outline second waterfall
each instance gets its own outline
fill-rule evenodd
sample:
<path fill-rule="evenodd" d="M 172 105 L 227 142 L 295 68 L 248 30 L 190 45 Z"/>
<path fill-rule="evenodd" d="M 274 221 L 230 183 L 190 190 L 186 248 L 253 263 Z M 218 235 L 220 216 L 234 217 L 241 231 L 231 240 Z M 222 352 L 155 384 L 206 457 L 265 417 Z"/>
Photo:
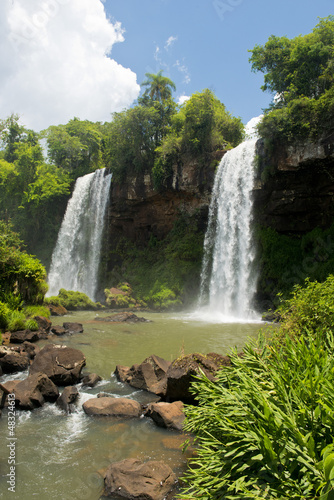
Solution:
<path fill-rule="evenodd" d="M 49 290 L 48 295 L 56 295 L 60 288 L 82 292 L 89 296 L 92 300 L 96 300 L 98 273 L 100 259 L 101 243 L 106 209 L 109 197 L 111 174 L 106 174 L 105 168 L 77 179 L 72 197 L 69 201 L 66 211 L 58 236 L 56 246 L 53 252 L 51 266 L 48 279 L 49 283 Z"/>
<path fill-rule="evenodd" d="M 256 272 L 254 268 L 255 251 L 251 228 L 252 222 L 252 192 L 254 184 L 254 162 L 256 138 L 251 137 L 234 149 L 225 154 L 217 170 L 209 212 L 209 219 L 207 232 L 205 238 L 201 282 L 200 305 L 207 301 L 210 315 L 220 316 L 222 320 L 249 320 L 257 318 L 252 309 L 252 303 L 256 287 Z"/>

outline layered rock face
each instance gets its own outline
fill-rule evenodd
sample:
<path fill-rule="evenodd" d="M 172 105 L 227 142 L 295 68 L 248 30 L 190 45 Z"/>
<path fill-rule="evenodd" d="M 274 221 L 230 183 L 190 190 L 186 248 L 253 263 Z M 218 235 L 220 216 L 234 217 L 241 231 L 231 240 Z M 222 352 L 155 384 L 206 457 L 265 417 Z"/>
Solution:
<path fill-rule="evenodd" d="M 197 210 L 204 229 L 206 223 L 211 192 L 214 180 L 215 166 L 225 152 L 220 151 L 211 155 L 206 165 L 201 167 L 196 160 L 185 161 L 182 165 L 174 165 L 172 174 L 169 178 L 166 186 L 162 191 L 154 189 L 152 178 L 148 172 L 135 175 L 129 175 L 125 183 L 112 183 L 110 205 L 108 212 L 108 224 L 111 243 L 114 246 L 121 236 L 142 245 L 146 245 L 150 238 L 164 239 L 172 228 L 181 211 L 191 215 Z"/>
<path fill-rule="evenodd" d="M 260 166 L 257 173 L 256 189 L 254 191 L 254 217 L 257 224 L 274 228 L 277 232 L 285 234 L 305 234 L 316 227 L 327 228 L 332 224 L 334 216 L 334 133 L 314 143 L 297 143 L 292 146 L 284 148 L 277 147 L 269 157 L 265 156 L 264 147 L 262 141 L 258 141 L 257 150 Z"/>

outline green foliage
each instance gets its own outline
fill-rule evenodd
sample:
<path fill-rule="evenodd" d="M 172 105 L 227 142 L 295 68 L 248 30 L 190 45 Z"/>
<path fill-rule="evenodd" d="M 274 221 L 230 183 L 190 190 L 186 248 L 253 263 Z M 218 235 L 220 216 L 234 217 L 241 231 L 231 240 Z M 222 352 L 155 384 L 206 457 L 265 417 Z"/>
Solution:
<path fill-rule="evenodd" d="M 46 137 L 48 148 L 48 155 L 50 160 L 54 165 L 63 169 L 69 173 L 73 179 L 101 168 L 102 162 L 103 135 L 99 124 L 95 124 L 87 120 L 82 121 L 75 117 L 65 125 L 52 126 L 42 133 Z"/>
<path fill-rule="evenodd" d="M 21 242 L 17 234 L 12 231 L 12 226 L 0 220 L 0 299 L 12 294 L 31 304 L 38 304 L 43 302 L 44 295 L 47 291 L 46 276 L 46 270 L 39 260 L 21 250 Z"/>
<path fill-rule="evenodd" d="M 311 335 L 304 329 L 304 335 L 293 339 L 288 337 L 269 346 L 261 335 L 257 341 L 250 341 L 245 347 L 243 357 L 239 357 L 235 351 L 231 356 L 232 366 L 219 372 L 215 383 L 203 376 L 193 383 L 193 391 L 200 405 L 186 407 L 186 421 L 185 430 L 196 434 L 198 448 L 197 457 L 191 460 L 190 469 L 184 478 L 189 488 L 178 496 L 183 499 L 219 500 L 223 498 L 230 499 L 276 499 L 287 498 L 295 500 L 322 498 L 334 487 L 333 437 L 334 415 L 332 403 L 334 380 L 333 333 L 329 334 L 327 340 L 329 349 L 325 348 L 322 335 Z"/>
<path fill-rule="evenodd" d="M 51 314 L 49 309 L 45 306 L 41 305 L 35 306 L 37 305 L 28 305 L 23 308 L 23 311 L 28 318 L 33 318 L 36 316 L 41 316 L 47 318 L 49 318 Z"/>
<path fill-rule="evenodd" d="M 26 318 L 25 314 L 21 311 L 15 310 L 13 310 L 9 312 L 8 319 L 8 325 L 7 327 L 9 331 L 13 332 L 26 329 Z"/>
<path fill-rule="evenodd" d="M 311 281 L 307 278 L 303 285 L 294 285 L 292 296 L 287 301 L 283 301 L 278 309 L 278 312 L 282 322 L 281 333 L 296 336 L 300 336 L 305 330 L 309 334 L 316 334 L 323 338 L 324 343 L 326 340 L 327 332 L 334 332 L 334 305 L 333 301 L 334 291 L 334 276 L 330 274 L 322 284 L 316 281 Z"/>
<path fill-rule="evenodd" d="M 101 304 L 93 302 L 87 295 L 81 292 L 75 291 L 68 291 L 64 289 L 60 289 L 58 295 L 58 296 L 49 297 L 45 299 L 45 304 L 61 305 L 70 311 L 75 310 L 96 310 L 102 307 Z"/>
<path fill-rule="evenodd" d="M 6 303 L 2 302 L 0 302 L 0 330 L 6 330 L 8 327 L 8 323 L 9 319 L 10 309 Z"/>
<path fill-rule="evenodd" d="M 285 297 L 289 296 L 295 284 L 302 284 L 307 277 L 313 280 L 324 281 L 328 275 L 334 273 L 334 225 L 327 230 L 323 230 L 316 228 L 312 231 L 300 237 L 290 237 L 286 235 L 281 235 L 271 228 L 257 228 L 256 235 L 258 243 L 259 269 L 260 278 L 258 288 L 263 298 L 270 298 L 274 305 L 278 306 L 278 300 L 276 296 L 279 292 Z"/>
<path fill-rule="evenodd" d="M 259 126 L 260 135 L 269 143 L 281 143 L 285 144 L 300 139 L 317 139 L 333 129 L 334 123 L 334 74 L 333 70 L 334 50 L 334 15 L 320 20 L 311 34 L 297 37 L 291 40 L 285 37 L 271 36 L 264 46 L 255 46 L 250 59 L 253 71 L 262 71 L 265 75 L 262 90 L 267 90 L 276 94 L 276 100 L 271 107 L 271 111 L 265 115 Z"/>

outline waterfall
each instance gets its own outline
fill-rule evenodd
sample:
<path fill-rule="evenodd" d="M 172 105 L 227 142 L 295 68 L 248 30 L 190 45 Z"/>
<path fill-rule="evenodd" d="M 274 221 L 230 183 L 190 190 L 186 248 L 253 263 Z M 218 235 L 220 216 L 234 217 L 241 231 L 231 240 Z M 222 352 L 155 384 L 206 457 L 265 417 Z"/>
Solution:
<path fill-rule="evenodd" d="M 109 197 L 111 174 L 106 174 L 105 169 L 101 169 L 77 179 L 72 196 L 68 203 L 55 248 L 53 252 L 50 270 L 48 278 L 49 286 L 48 296 L 56 295 L 60 288 L 82 292 L 89 296 L 92 300 L 96 300 L 98 273 L 100 259 L 101 243 L 105 214 Z"/>
<path fill-rule="evenodd" d="M 252 192 L 254 184 L 254 165 L 255 147 L 257 139 L 254 135 L 247 135 L 248 139 L 234 149 L 227 152 L 222 159 L 218 168 L 215 179 L 209 211 L 208 226 L 204 243 L 204 254 L 201 277 L 200 306 L 207 300 L 209 314 L 219 316 L 224 320 L 239 319 L 243 320 L 252 319 L 256 317 L 252 307 L 252 302 L 256 288 L 256 272 L 254 268 L 255 251 L 251 228 L 252 218 Z M 246 129 L 251 134 L 251 128 L 254 124 L 253 118 Z"/>

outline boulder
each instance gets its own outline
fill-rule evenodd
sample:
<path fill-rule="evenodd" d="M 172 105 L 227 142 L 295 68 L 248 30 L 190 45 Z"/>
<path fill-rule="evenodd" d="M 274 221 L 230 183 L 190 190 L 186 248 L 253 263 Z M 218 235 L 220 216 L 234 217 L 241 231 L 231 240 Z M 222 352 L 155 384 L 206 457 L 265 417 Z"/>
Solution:
<path fill-rule="evenodd" d="M 34 359 L 36 355 L 40 350 L 40 348 L 34 344 L 31 343 L 27 341 L 25 341 L 22 346 L 21 348 L 21 352 L 25 351 L 24 352 L 26 353 L 30 360 Z"/>
<path fill-rule="evenodd" d="M 67 314 L 68 314 L 68 312 L 65 307 L 64 307 L 61 305 L 48 304 L 48 309 L 49 309 L 52 316 L 63 316 Z"/>
<path fill-rule="evenodd" d="M 52 402 L 56 401 L 59 395 L 58 389 L 54 383 L 43 373 L 35 373 L 37 374 L 30 375 L 24 380 L 15 385 L 11 392 L 14 392 L 15 396 L 15 403 L 18 408 L 26 410 L 31 410 L 42 405 L 46 402 Z"/>
<path fill-rule="evenodd" d="M 3 373 L 12 373 L 26 370 L 29 366 L 30 362 L 27 353 L 11 350 L 9 350 L 6 354 L 0 357 L 0 365 L 2 369 Z"/>
<path fill-rule="evenodd" d="M 65 322 L 63 324 L 64 329 L 69 333 L 71 334 L 76 333 L 82 333 L 83 331 L 83 326 L 81 323 Z"/>
<path fill-rule="evenodd" d="M 121 313 L 116 313 L 106 317 L 96 317 L 95 319 L 99 321 L 111 322 L 124 323 L 122 322 L 128 323 L 149 322 L 152 320 L 148 320 L 142 317 L 139 317 L 133 313 L 129 312 L 119 312 Z"/>
<path fill-rule="evenodd" d="M 55 335 L 59 336 L 66 335 L 64 334 L 68 333 L 66 329 L 63 326 L 57 325 L 51 327 L 51 333 Z"/>
<path fill-rule="evenodd" d="M 10 342 L 12 343 L 16 343 L 20 344 L 26 342 L 24 341 L 31 342 L 35 342 L 40 339 L 40 337 L 39 332 L 33 331 L 26 329 L 27 330 L 22 330 L 10 333 Z"/>
<path fill-rule="evenodd" d="M 144 360 L 140 365 L 135 364 L 131 368 L 125 367 L 120 365 L 116 366 L 115 374 L 119 381 L 126 382 L 136 388 L 148 391 L 158 395 L 165 395 L 167 386 L 167 372 L 171 363 L 156 355 L 152 355 Z"/>
<path fill-rule="evenodd" d="M 139 417 L 142 412 L 142 407 L 137 401 L 127 398 L 99 397 L 101 398 L 93 398 L 88 400 L 83 404 L 83 408 L 86 414 L 96 416 L 110 416 L 126 418 L 130 418 Z"/>
<path fill-rule="evenodd" d="M 144 463 L 136 459 L 130 458 L 110 465 L 107 470 L 104 477 L 104 495 L 114 498 L 122 498 L 132 500 L 164 500 L 174 488 L 176 484 L 176 477 L 170 467 L 160 461 L 149 461 Z"/>
<path fill-rule="evenodd" d="M 52 324 L 50 320 L 45 317 L 41 316 L 35 316 L 34 319 L 37 322 L 39 329 L 44 331 L 47 333 L 50 331 Z"/>
<path fill-rule="evenodd" d="M 74 386 L 68 386 L 64 388 L 63 392 L 58 398 L 56 402 L 57 405 L 67 413 L 72 413 L 73 409 L 73 404 L 76 400 L 79 394 L 78 389 Z"/>
<path fill-rule="evenodd" d="M 145 415 L 153 419 L 158 426 L 182 431 L 183 424 L 185 417 L 183 410 L 183 405 L 182 401 L 176 401 L 172 403 L 159 402 L 157 403 L 150 403 L 147 408 Z"/>
<path fill-rule="evenodd" d="M 98 375 L 95 373 L 91 373 L 93 374 L 89 374 L 83 377 L 82 382 L 83 386 L 94 387 L 98 382 L 102 380 L 102 378 Z"/>
<path fill-rule="evenodd" d="M 190 392 L 190 386 L 193 380 L 194 376 L 199 376 L 203 372 L 209 379 L 213 381 L 217 371 L 225 366 L 231 366 L 230 358 L 227 356 L 223 356 L 215 353 L 211 353 L 204 355 L 195 353 L 189 355 L 183 356 L 172 362 L 168 369 L 167 378 L 166 399 L 169 401 L 174 401 L 181 400 L 188 403 L 194 403 L 194 397 Z"/>
<path fill-rule="evenodd" d="M 81 371 L 84 366 L 86 361 L 85 357 L 81 351 L 76 349 L 60 345 L 48 344 L 37 354 L 30 368 L 30 375 L 38 372 L 45 373 L 56 385 L 65 386 L 72 385 L 80 381 Z"/>

